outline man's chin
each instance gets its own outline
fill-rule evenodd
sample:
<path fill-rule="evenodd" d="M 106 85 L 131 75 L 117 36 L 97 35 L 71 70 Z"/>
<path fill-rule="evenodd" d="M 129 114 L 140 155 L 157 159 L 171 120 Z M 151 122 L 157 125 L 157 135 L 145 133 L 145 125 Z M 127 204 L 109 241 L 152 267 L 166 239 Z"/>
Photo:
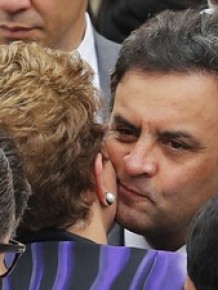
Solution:
<path fill-rule="evenodd" d="M 124 215 L 124 212 L 122 213 L 117 212 L 115 219 L 116 223 L 120 225 L 122 227 L 130 231 L 140 235 L 144 235 L 145 231 L 146 231 L 145 227 L 145 223 L 140 223 L 138 218 L 136 218 L 130 215 Z"/>

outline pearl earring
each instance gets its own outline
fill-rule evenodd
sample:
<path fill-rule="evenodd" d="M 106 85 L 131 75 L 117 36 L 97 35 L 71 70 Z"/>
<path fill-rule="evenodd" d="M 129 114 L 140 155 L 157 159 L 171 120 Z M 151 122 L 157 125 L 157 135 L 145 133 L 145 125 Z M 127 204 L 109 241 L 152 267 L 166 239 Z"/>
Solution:
<path fill-rule="evenodd" d="M 114 194 L 111 192 L 106 192 L 106 201 L 108 205 L 109 206 L 113 204 L 116 198 Z"/>

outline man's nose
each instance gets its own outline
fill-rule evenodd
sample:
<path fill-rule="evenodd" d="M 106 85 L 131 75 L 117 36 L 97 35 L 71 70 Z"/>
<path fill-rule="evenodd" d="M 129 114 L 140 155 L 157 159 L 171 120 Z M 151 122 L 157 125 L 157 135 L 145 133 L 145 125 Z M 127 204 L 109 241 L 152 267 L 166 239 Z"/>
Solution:
<path fill-rule="evenodd" d="M 15 13 L 19 11 L 21 11 L 27 9 L 31 6 L 31 0 L 0 0 L 0 9 L 5 11 L 6 12 L 11 13 Z"/>
<path fill-rule="evenodd" d="M 153 144 L 145 144 L 142 142 L 138 141 L 132 149 L 124 158 L 124 166 L 127 174 L 132 175 L 130 176 L 145 175 L 148 177 L 151 177 L 155 175 L 157 171 L 158 167 L 158 158 L 156 155 L 155 145 Z"/>

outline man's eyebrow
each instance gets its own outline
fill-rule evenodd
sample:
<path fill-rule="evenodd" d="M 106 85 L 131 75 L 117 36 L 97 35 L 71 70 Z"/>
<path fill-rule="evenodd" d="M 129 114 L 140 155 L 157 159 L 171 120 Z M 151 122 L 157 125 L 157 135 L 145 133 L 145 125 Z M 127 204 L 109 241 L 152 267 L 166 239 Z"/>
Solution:
<path fill-rule="evenodd" d="M 181 138 L 189 140 L 194 146 L 201 147 L 201 144 L 199 140 L 191 134 L 186 131 L 182 131 L 181 130 L 177 131 L 164 131 L 159 133 L 159 134 L 162 138 L 171 139 L 177 139 Z"/>
<path fill-rule="evenodd" d="M 112 120 L 112 124 L 121 125 L 123 125 L 127 127 L 132 130 L 138 130 L 138 128 L 123 117 L 119 114 L 115 114 L 113 119 Z"/>

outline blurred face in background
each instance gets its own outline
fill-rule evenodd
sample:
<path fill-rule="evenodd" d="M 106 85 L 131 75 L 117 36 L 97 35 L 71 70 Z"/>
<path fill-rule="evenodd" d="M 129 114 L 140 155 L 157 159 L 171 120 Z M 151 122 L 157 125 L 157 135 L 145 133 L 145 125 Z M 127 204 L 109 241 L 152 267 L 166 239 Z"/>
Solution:
<path fill-rule="evenodd" d="M 63 50 L 70 51 L 77 48 L 83 36 L 85 29 L 85 13 L 88 0 L 10 0 L 0 0 L 0 44 L 7 44 L 13 41 L 19 40 L 40 42 L 42 45 Z"/>

